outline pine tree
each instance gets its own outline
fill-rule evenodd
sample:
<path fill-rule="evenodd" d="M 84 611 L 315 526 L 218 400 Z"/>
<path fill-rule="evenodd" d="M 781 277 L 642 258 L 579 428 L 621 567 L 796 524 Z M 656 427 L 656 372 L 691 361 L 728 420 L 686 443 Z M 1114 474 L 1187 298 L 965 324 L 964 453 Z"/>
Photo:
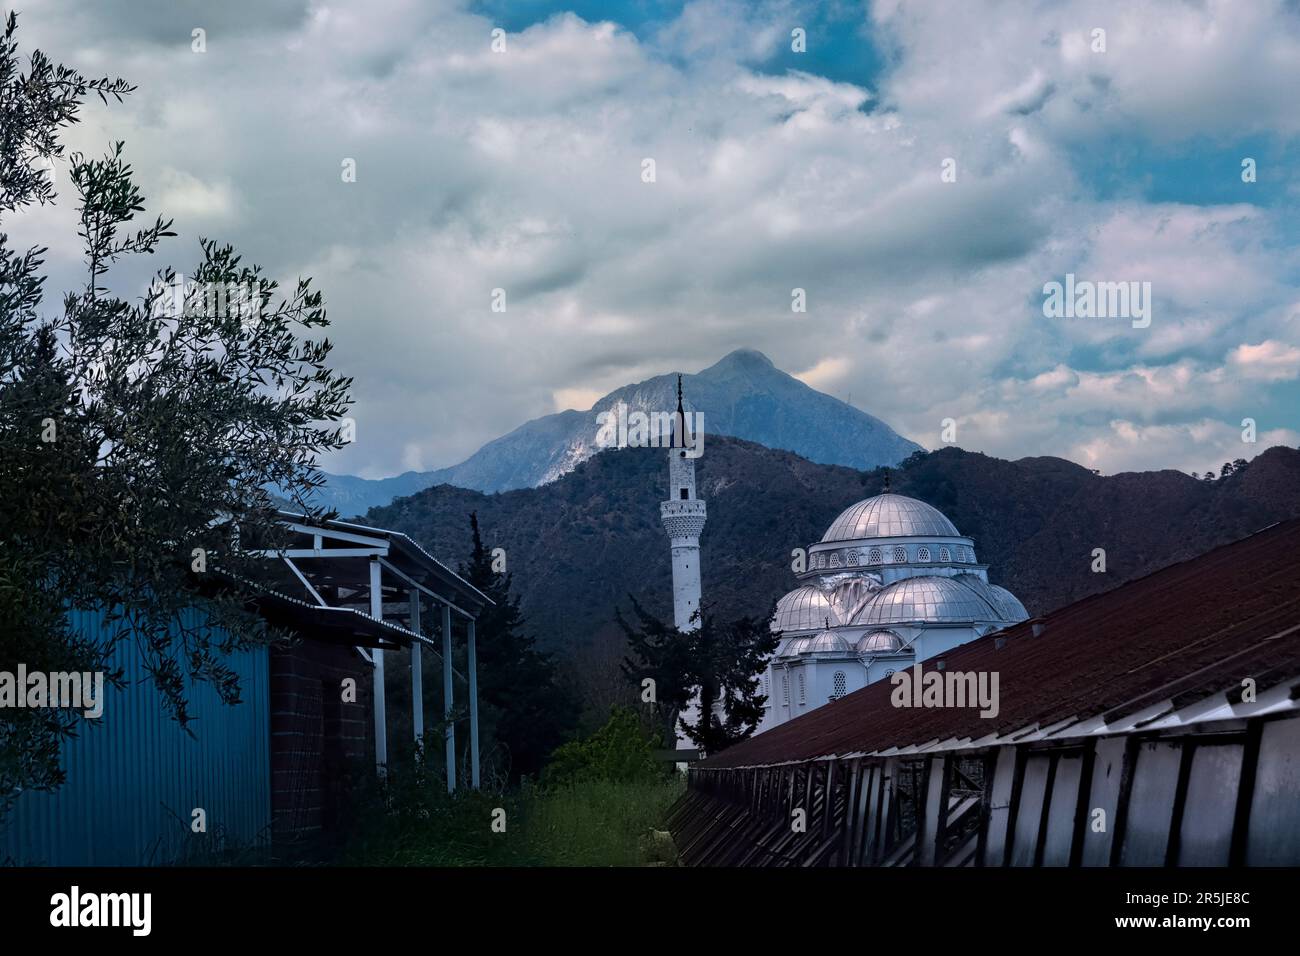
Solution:
<path fill-rule="evenodd" d="M 690 637 L 648 613 L 635 598 L 629 596 L 636 622 L 635 627 L 625 619 L 621 609 L 616 609 L 616 621 L 626 638 L 631 656 L 626 658 L 621 666 L 624 676 L 634 684 L 644 703 L 649 704 L 662 730 L 662 747 L 675 748 L 678 716 L 689 704 L 692 694 L 692 641 Z"/>
<path fill-rule="evenodd" d="M 705 753 L 717 753 L 752 735 L 761 719 L 766 696 L 760 693 L 760 677 L 780 638 L 768 628 L 769 618 L 743 617 L 720 624 L 712 614 L 696 612 L 697 629 L 685 633 L 658 620 L 631 599 L 639 626 L 633 627 L 618 612 L 617 619 L 626 636 L 633 656 L 624 662 L 624 674 L 640 687 L 646 679 L 654 680 L 654 705 L 664 724 L 666 746 L 674 747 L 677 727 Z M 693 724 L 681 714 L 697 694 L 700 714 Z"/>
<path fill-rule="evenodd" d="M 479 616 L 476 628 L 480 703 L 492 710 L 495 740 L 508 752 L 511 778 L 539 772 L 551 752 L 564 741 L 576 723 L 576 704 L 568 690 L 558 682 L 554 658 L 536 648 L 536 639 L 524 631 L 525 620 L 520 609 L 518 597 L 511 594 L 512 574 L 494 569 L 493 553 L 483 543 L 476 512 L 470 514 L 472 548 L 469 560 L 460 567 L 460 575 L 495 602 Z"/>

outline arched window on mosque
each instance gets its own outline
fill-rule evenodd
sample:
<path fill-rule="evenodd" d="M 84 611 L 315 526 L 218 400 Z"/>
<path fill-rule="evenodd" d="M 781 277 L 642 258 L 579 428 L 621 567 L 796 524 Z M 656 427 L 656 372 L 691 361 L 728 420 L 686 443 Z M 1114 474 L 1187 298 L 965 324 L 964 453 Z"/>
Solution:
<path fill-rule="evenodd" d="M 783 673 L 782 677 L 783 695 L 783 702 L 787 707 L 790 703 L 790 698 L 789 677 L 788 673 Z"/>
<path fill-rule="evenodd" d="M 929 547 L 920 547 L 918 551 L 918 562 L 929 562 L 931 559 L 931 553 Z"/>
<path fill-rule="evenodd" d="M 870 548 L 868 555 L 868 565 L 878 565 L 882 563 L 882 554 L 881 549 L 877 547 Z"/>
<path fill-rule="evenodd" d="M 946 547 L 940 548 L 940 562 L 947 563 L 951 562 L 951 555 L 950 550 Z"/>
<path fill-rule="evenodd" d="M 893 559 L 895 563 L 905 563 L 907 560 L 907 556 L 906 549 L 901 546 L 895 546 L 893 550 Z"/>
<path fill-rule="evenodd" d="M 833 677 L 833 692 L 830 698 L 833 701 L 845 696 L 847 689 L 847 680 L 845 672 L 841 671 L 836 671 Z"/>
<path fill-rule="evenodd" d="M 838 553 L 832 553 L 830 560 L 830 566 L 833 568 L 837 568 L 841 566 L 840 558 Z"/>
<path fill-rule="evenodd" d="M 801 706 L 806 704 L 806 688 L 805 673 L 802 667 L 800 668 L 798 678 L 799 676 L 799 703 Z"/>

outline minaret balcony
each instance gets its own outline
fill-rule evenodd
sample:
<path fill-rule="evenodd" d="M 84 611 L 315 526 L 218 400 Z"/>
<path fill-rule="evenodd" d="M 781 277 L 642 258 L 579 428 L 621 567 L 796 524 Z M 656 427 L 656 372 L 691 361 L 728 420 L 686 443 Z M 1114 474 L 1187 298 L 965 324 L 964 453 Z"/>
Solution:
<path fill-rule="evenodd" d="M 669 538 L 675 541 L 683 539 L 698 539 L 706 522 L 705 502 L 697 500 L 686 500 L 684 501 L 666 501 L 661 504 L 661 519 Z"/>

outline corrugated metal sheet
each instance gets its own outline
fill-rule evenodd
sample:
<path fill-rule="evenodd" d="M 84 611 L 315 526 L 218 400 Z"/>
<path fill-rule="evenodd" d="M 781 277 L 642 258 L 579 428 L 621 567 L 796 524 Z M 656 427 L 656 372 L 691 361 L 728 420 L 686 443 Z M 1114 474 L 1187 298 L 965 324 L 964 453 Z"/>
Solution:
<path fill-rule="evenodd" d="M 1241 688 L 1244 677 L 1255 679 L 1260 693 L 1300 674 L 1300 521 L 1293 520 L 1055 611 L 1038 622 L 1042 632 L 1035 636 L 1035 622 L 1026 622 L 947 651 L 923 665 L 928 673 L 942 659 L 948 671 L 1000 673 L 1000 710 L 996 718 L 981 718 L 976 709 L 893 707 L 891 683 L 883 680 L 741 743 L 699 765 L 705 771 L 871 753 L 947 740 L 966 740 L 1103 716 L 1108 723 L 1167 700 L 1179 706 Z"/>
<path fill-rule="evenodd" d="M 30 792 L 21 795 L 12 813 L 0 825 L 0 858 L 23 864 L 68 865 L 135 865 L 172 862 L 196 842 L 189 828 L 193 808 L 206 810 L 209 839 L 219 834 L 237 848 L 267 844 L 270 836 L 269 712 L 268 655 L 265 647 L 236 654 L 227 661 L 239 676 L 242 702 L 232 707 L 222 703 L 212 688 L 204 683 L 190 688 L 192 738 L 163 712 L 159 695 L 134 644 L 122 642 L 115 653 L 128 685 L 121 691 L 106 686 L 103 716 L 97 720 L 83 720 L 79 737 L 64 744 L 62 759 L 67 782 L 54 793 Z M 104 622 L 98 614 L 74 613 L 73 626 L 89 634 L 101 631 Z M 202 621 L 197 611 L 185 625 L 195 627 Z"/>

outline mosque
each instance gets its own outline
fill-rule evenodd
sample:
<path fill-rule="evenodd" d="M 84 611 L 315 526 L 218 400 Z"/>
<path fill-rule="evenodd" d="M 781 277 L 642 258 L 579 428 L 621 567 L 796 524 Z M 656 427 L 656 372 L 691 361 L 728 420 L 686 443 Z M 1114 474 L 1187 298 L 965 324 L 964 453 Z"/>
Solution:
<path fill-rule="evenodd" d="M 757 731 L 764 731 L 928 658 L 996 630 L 1027 619 L 1026 609 L 1010 591 L 988 581 L 987 566 L 978 563 L 972 539 L 963 536 L 943 513 L 922 501 L 887 491 L 852 505 L 838 516 L 819 541 L 807 550 L 807 570 L 798 576 L 800 585 L 779 600 L 771 625 L 783 638 L 761 681 L 768 700 L 765 716 Z"/>
<path fill-rule="evenodd" d="M 972 538 L 963 536 L 943 513 L 922 501 L 890 492 L 887 478 L 885 493 L 858 502 L 839 514 L 819 542 L 807 549 L 807 570 L 798 575 L 800 585 L 780 599 L 770 626 L 783 637 L 760 682 L 766 700 L 765 715 L 755 732 L 762 732 L 939 653 L 1028 618 L 1025 608 L 1011 592 L 988 581 L 987 566 L 978 563 Z M 697 496 L 693 459 L 685 453 L 682 439 L 689 430 L 679 379 L 674 428 L 679 430 L 668 451 L 670 497 L 661 503 L 661 517 L 671 543 L 675 626 L 684 633 L 700 626 L 695 614 L 701 603 L 699 538 L 707 518 L 705 502 Z M 681 737 L 678 748 L 691 746 Z"/>

